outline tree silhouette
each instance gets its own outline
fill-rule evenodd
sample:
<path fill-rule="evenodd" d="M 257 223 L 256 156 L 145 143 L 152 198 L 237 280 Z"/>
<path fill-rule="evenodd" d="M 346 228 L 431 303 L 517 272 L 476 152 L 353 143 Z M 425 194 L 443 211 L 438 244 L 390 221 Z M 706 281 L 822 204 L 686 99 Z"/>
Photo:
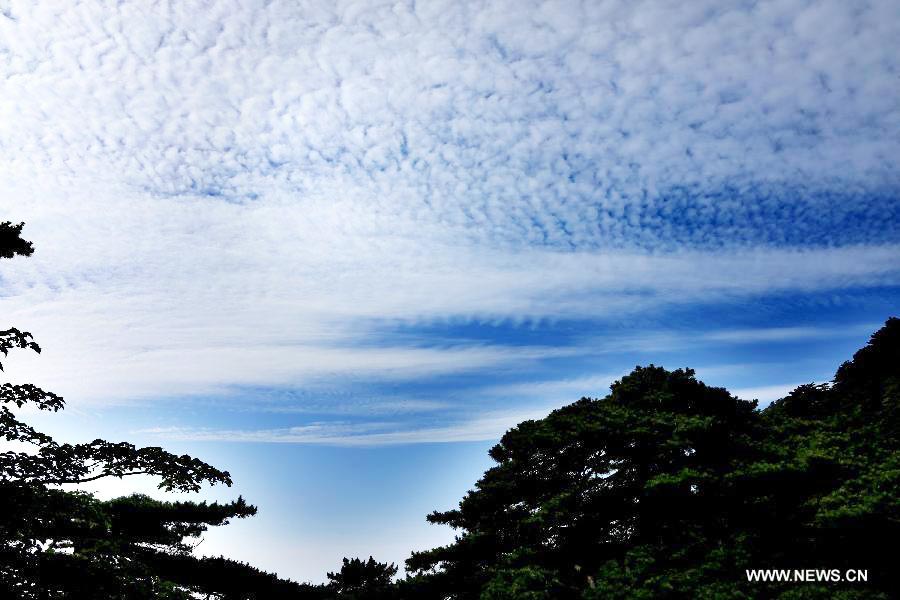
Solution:
<path fill-rule="evenodd" d="M 891 318 L 864 348 L 838 370 L 832 385 L 805 385 L 765 409 L 695 380 L 693 371 L 640 367 L 614 384 L 609 395 L 599 400 L 584 398 L 537 421 L 526 421 L 509 431 L 489 453 L 496 463 L 453 510 L 431 514 L 428 521 L 452 526 L 461 532 L 451 545 L 413 554 L 407 562 L 409 597 L 509 599 L 516 598 L 888 598 L 892 588 L 890 547 L 900 530 L 900 320 Z M 869 584 L 765 584 L 748 582 L 745 570 L 762 568 L 869 569 Z"/>
<path fill-rule="evenodd" d="M 140 494 L 103 502 L 86 493 L 61 490 L 59 485 L 84 483 L 110 477 L 121 478 L 139 474 L 159 477 L 159 487 L 167 491 L 198 491 L 204 483 L 232 485 L 231 475 L 191 456 L 172 454 L 158 447 L 139 448 L 127 442 L 114 443 L 99 439 L 83 444 L 61 443 L 21 421 L 13 411 L 27 405 L 40 410 L 56 412 L 65 407 L 63 398 L 30 384 L 16 385 L 7 383 L 0 386 L 0 436 L 13 448 L 0 453 L 0 597 L 31 599 L 97 599 L 190 598 L 193 591 L 224 598 L 286 597 L 289 591 L 292 597 L 321 597 L 312 586 L 301 586 L 228 559 L 198 559 L 191 554 L 193 542 L 211 526 L 225 525 L 233 518 L 245 518 L 257 512 L 241 498 L 229 503 L 162 502 Z M 0 257 L 32 254 L 32 244 L 21 239 L 22 224 L 0 223 Z M 0 351 L 5 356 L 14 348 L 41 352 L 29 333 L 13 328 L 0 332 Z"/>
<path fill-rule="evenodd" d="M 185 587 L 222 600 L 329 600 L 335 597 L 332 591 L 321 585 L 302 584 L 279 578 L 273 574 L 262 571 L 248 564 L 221 557 L 211 557 L 198 558 L 188 554 L 156 553 L 151 556 L 146 556 L 142 559 L 157 572 Z"/>
<path fill-rule="evenodd" d="M 24 256 L 30 256 L 33 252 L 33 243 L 25 240 L 20 236 L 25 223 L 20 223 L 15 225 L 8 221 L 0 222 L 0 258 L 12 258 L 17 255 Z"/>
<path fill-rule="evenodd" d="M 396 565 L 376 562 L 371 555 L 366 562 L 358 558 L 350 559 L 344 558 L 340 571 L 336 573 L 328 572 L 327 576 L 330 582 L 328 587 L 337 593 L 338 598 L 349 600 L 372 600 L 391 597 L 393 592 L 392 581 L 398 570 Z"/>

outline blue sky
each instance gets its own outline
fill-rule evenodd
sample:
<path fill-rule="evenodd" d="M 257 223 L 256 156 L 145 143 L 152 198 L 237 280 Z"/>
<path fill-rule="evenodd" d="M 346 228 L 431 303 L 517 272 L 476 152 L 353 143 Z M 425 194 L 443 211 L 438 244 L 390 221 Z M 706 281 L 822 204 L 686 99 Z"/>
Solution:
<path fill-rule="evenodd" d="M 413 550 L 443 543 L 453 534 L 425 524 L 425 513 L 452 506 L 488 465 L 486 451 L 508 427 L 584 395 L 598 396 L 636 364 L 694 367 L 703 380 L 766 403 L 802 382 L 823 381 L 896 309 L 900 291 L 900 60 L 900 15 L 895 2 L 312 2 L 238 1 L 206 3 L 0 2 L 0 218 L 26 222 L 35 256 L 3 263 L 0 273 L 0 309 L 8 323 L 32 331 L 45 349 L 41 356 L 11 356 L 7 373 L 64 395 L 70 408 L 62 415 L 34 416 L 47 429 L 69 439 L 120 438 L 185 451 L 233 471 L 234 490 L 207 490 L 202 497 L 227 498 L 239 493 L 260 506 L 260 515 L 210 534 L 198 550 L 231 555 L 291 577 L 319 581 L 346 556 L 362 555 L 400 562 Z M 153 489 L 152 480 L 98 485 L 101 495 Z"/>

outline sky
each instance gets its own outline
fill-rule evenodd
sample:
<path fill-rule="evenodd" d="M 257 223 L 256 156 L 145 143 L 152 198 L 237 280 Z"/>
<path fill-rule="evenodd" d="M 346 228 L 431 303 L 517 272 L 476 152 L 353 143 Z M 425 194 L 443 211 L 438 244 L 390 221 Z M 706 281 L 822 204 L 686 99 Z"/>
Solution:
<path fill-rule="evenodd" d="M 210 488 L 193 497 L 227 499 L 243 494 L 261 512 L 207 535 L 197 552 L 238 558 L 286 577 L 317 582 L 349 555 L 402 563 L 410 552 L 451 541 L 452 531 L 425 523 L 426 513 L 451 508 L 490 464 L 486 452 L 508 428 L 584 396 L 603 397 L 611 383 L 640 363 L 695 368 L 699 379 L 765 405 L 801 383 L 825 382 L 888 316 L 900 314 L 900 9 L 895 1 L 529 1 L 290 2 L 245 0 L 193 2 L 0 1 L 0 220 L 23 221 L 35 255 L 0 263 L 0 325 L 30 330 L 45 351 L 3 361 L 10 381 L 35 383 L 67 398 L 65 413 L 28 417 L 63 440 L 121 439 L 189 453 L 233 473 L 234 488 Z M 163 498 L 150 479 L 96 484 L 104 498 L 138 489 Z"/>

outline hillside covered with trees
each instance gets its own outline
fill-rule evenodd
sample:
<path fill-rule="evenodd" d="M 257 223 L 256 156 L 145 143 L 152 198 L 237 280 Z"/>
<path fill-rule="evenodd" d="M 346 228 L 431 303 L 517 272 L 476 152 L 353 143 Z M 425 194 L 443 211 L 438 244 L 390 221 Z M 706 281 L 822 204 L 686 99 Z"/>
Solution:
<path fill-rule="evenodd" d="M 86 493 L 63 491 L 59 485 L 137 474 L 156 475 L 166 491 L 196 491 L 202 484 L 232 484 L 229 474 L 195 458 L 120 442 L 63 443 L 21 421 L 22 406 L 55 412 L 64 408 L 63 398 L 29 384 L 0 386 L 0 434 L 8 447 L 0 455 L 0 597 L 44 599 L 307 598 L 603 599 L 686 598 L 890 598 L 900 519 L 900 319 L 891 318 L 849 362 L 840 365 L 831 383 L 805 385 L 764 408 L 696 380 L 693 370 L 639 367 L 613 384 L 606 398 L 583 398 L 539 420 L 522 422 L 506 433 L 489 454 L 495 462 L 454 510 L 431 513 L 429 522 L 453 527 L 458 533 L 451 545 L 411 554 L 404 579 L 395 580 L 397 566 L 348 558 L 326 585 L 299 584 L 228 559 L 195 557 L 193 546 L 206 530 L 256 513 L 241 497 L 229 503 L 164 502 L 137 494 L 104 502 Z M 867 569 L 868 582 L 748 582 L 746 569 Z M 31 244 L 21 239 L 22 225 L 0 224 L 0 257 L 31 255 Z M 28 332 L 13 328 L 0 332 L 0 352 L 41 350 Z"/>
<path fill-rule="evenodd" d="M 455 544 L 412 555 L 407 566 L 423 585 L 456 598 L 755 598 L 759 597 L 888 598 L 897 555 L 889 550 L 900 529 L 900 319 L 891 318 L 852 359 L 839 367 L 831 385 L 805 385 L 764 409 L 697 380 L 691 370 L 639 367 L 612 386 L 611 393 L 602 399 L 584 398 L 537 421 L 525 421 L 507 433 L 490 453 L 496 463 L 453 511 L 432 513 L 428 519 L 460 530 Z M 745 569 L 868 569 L 868 584 L 768 585 L 747 582 Z"/>

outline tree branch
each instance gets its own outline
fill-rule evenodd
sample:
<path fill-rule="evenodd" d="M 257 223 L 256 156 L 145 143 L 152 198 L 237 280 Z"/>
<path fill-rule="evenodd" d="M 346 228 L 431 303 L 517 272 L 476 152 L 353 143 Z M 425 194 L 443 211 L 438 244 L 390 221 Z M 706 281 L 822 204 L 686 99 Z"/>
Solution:
<path fill-rule="evenodd" d="M 70 484 L 79 484 L 94 481 L 106 477 L 116 477 L 120 478 L 127 476 L 145 474 L 155 474 L 150 471 L 135 471 L 133 472 L 119 474 L 107 473 L 102 473 L 91 477 L 80 479 L 54 480 L 49 480 L 44 483 L 51 485 Z"/>

